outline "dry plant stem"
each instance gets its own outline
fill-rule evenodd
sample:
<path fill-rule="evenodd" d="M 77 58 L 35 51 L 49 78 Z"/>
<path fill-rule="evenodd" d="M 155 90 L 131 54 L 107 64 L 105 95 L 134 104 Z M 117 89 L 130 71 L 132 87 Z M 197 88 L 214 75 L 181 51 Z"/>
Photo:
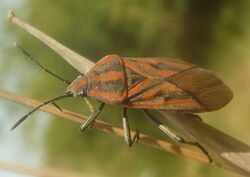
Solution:
<path fill-rule="evenodd" d="M 35 28 L 26 23 L 25 23 L 18 18 L 14 15 L 13 11 L 9 10 L 7 15 L 7 19 L 12 22 L 16 24 L 20 27 L 29 32 L 34 36 L 50 47 L 53 50 L 61 56 L 75 68 L 82 71 L 84 73 L 86 73 L 93 65 L 93 63 L 84 57 L 69 49 L 64 46 L 47 35 L 43 33 Z M 73 58 L 73 62 L 72 60 Z"/>
<path fill-rule="evenodd" d="M 168 120 L 179 128 L 183 132 L 201 145 L 206 148 L 210 155 L 224 167 L 230 170 L 246 176 L 250 176 L 250 148 L 249 146 L 230 136 L 206 124 L 202 120 L 197 119 L 196 115 L 188 114 L 180 114 L 172 113 L 161 111 L 161 112 Z"/>
<path fill-rule="evenodd" d="M 208 153 L 216 157 L 216 159 L 223 168 L 229 169 L 235 172 L 246 176 L 250 176 L 250 148 L 246 145 L 219 131 L 207 125 L 203 122 L 193 121 L 186 120 L 186 115 L 181 115 L 174 116 L 165 112 L 162 112 L 163 116 L 170 120 L 173 124 L 185 132 L 191 139 L 195 140 L 208 150 Z M 79 55 L 65 55 L 65 53 L 72 53 L 72 51 L 60 44 L 43 33 L 32 27 L 13 15 L 13 12 L 9 11 L 8 15 L 8 19 L 12 22 L 25 30 L 39 39 L 54 50 L 60 55 L 75 68 L 82 73 L 86 73 L 94 64 L 94 63 Z M 174 153 L 180 154 L 179 150 L 182 150 L 181 154 L 186 154 L 183 148 L 179 148 L 178 146 L 172 145 L 163 141 L 152 139 L 142 134 L 140 141 L 148 145 Z M 106 131 L 115 132 L 117 135 L 122 136 L 123 132 L 121 129 L 114 127 L 106 126 L 106 124 L 102 124 L 100 128 Z M 204 155 L 190 155 L 194 153 L 189 150 L 186 156 L 208 163 L 208 158 Z M 94 125 L 99 127 L 100 123 L 100 120 Z M 208 141 L 217 142 L 213 145 Z M 72 118 L 76 119 L 75 115 Z M 71 113 L 67 114 L 68 117 Z M 216 139 L 220 136 L 219 140 Z M 78 65 L 79 62 L 82 65 Z M 82 67 L 83 64 L 86 67 Z M 209 139 L 205 138 L 209 136 Z M 200 130 L 204 128 L 201 132 Z M 224 158 L 217 158 L 222 157 Z M 56 114 L 62 116 L 62 115 Z"/>
<path fill-rule="evenodd" d="M 19 164 L 9 163 L 0 161 L 0 168 L 6 170 L 16 172 L 27 175 L 45 177 L 79 177 L 83 177 L 83 176 L 75 172 L 71 171 L 67 171 L 59 169 L 50 168 L 32 167 Z"/>
<path fill-rule="evenodd" d="M 182 155 L 188 157 L 205 163 L 209 163 L 209 160 L 206 155 L 196 152 L 190 149 L 181 147 L 177 145 L 161 140 L 154 138 L 148 136 L 143 134 L 140 134 L 140 138 L 139 142 L 144 144 L 158 149 L 176 154 Z M 64 118 L 78 123 L 82 123 L 82 121 L 87 118 L 86 117 L 70 111 L 63 109 L 63 111 L 61 111 L 56 108 L 52 105 L 47 105 L 43 107 L 40 110 L 59 116 L 60 118 Z M 7 100 L 34 108 L 35 107 L 41 104 L 41 102 L 24 97 L 15 95 L 11 93 L 4 91 L 0 91 L 0 97 Z M 123 137 L 123 129 L 113 125 L 98 120 L 94 123 L 93 127 L 102 130 L 102 131 L 112 133 L 121 137 Z M 135 132 L 131 132 L 132 136 L 136 133 Z"/>

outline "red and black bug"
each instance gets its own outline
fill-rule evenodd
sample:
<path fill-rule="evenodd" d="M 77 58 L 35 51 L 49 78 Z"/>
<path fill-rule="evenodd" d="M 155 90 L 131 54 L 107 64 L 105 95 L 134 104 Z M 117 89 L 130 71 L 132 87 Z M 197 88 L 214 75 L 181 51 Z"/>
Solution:
<path fill-rule="evenodd" d="M 85 75 L 81 74 L 70 84 L 67 90 L 63 95 L 48 101 L 42 104 L 23 117 L 14 125 L 12 129 L 16 127 L 32 113 L 42 106 L 62 98 L 76 96 L 93 98 L 101 102 L 100 106 L 93 112 L 85 122 L 81 125 L 80 130 L 83 131 L 92 124 L 103 108 L 105 104 L 118 105 L 123 107 L 122 112 L 124 132 L 124 136 L 127 143 L 131 146 L 138 138 L 138 134 L 132 140 L 130 133 L 127 116 L 127 108 L 141 108 L 162 131 L 177 141 L 185 143 L 185 141 L 150 115 L 146 109 L 152 109 L 176 112 L 194 113 L 212 111 L 216 110 L 224 106 L 231 100 L 233 95 L 231 90 L 217 77 L 212 72 L 189 63 L 182 61 L 163 58 L 127 58 L 116 55 L 108 55 L 103 58 Z"/>
<path fill-rule="evenodd" d="M 125 58 L 114 55 L 108 55 L 100 60 L 86 75 L 81 75 L 69 86 L 67 91 L 77 96 L 87 96 L 108 104 L 118 105 L 126 107 L 163 110 L 175 112 L 203 112 L 216 110 L 227 104 L 232 99 L 232 92 L 224 83 L 211 72 L 191 64 L 181 61 L 167 59 L 149 58 Z"/>

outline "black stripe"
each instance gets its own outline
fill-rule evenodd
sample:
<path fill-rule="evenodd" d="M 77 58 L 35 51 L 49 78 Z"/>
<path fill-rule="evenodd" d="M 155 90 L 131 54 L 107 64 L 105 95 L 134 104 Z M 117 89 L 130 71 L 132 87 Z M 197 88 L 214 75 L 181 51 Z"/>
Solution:
<path fill-rule="evenodd" d="M 190 99 L 194 99 L 188 95 L 188 94 L 184 92 L 172 91 L 160 91 L 156 93 L 153 98 L 146 99 L 140 98 L 144 95 L 140 95 L 140 96 L 136 101 L 137 102 L 146 102 L 150 101 L 150 102 L 155 100 L 158 99 L 162 101 L 169 102 L 167 101 L 175 100 Z"/>
<path fill-rule="evenodd" d="M 90 73 L 87 73 L 91 76 L 90 77 L 98 76 L 96 75 L 102 75 L 102 73 L 105 73 L 111 71 L 118 71 L 122 72 L 123 70 L 121 63 L 117 61 L 112 61 L 107 64 L 103 65 L 100 67 L 98 67 L 95 71 L 95 68 L 92 69 Z"/>
<path fill-rule="evenodd" d="M 127 87 L 128 87 L 127 90 L 129 90 L 133 88 L 135 86 L 141 82 L 146 79 L 146 78 L 130 69 L 131 68 L 126 67 L 128 68 L 125 68 L 126 75 Z"/>
<path fill-rule="evenodd" d="M 181 69 L 176 67 L 164 64 L 157 62 L 146 62 L 156 69 L 161 70 L 170 70 L 176 72 L 182 71 L 181 70 Z"/>
<path fill-rule="evenodd" d="M 133 102 L 133 99 L 147 91 L 157 86 L 163 82 L 158 82 L 160 81 L 156 82 L 155 82 L 151 85 L 147 87 L 142 89 L 138 92 L 134 94 L 127 98 L 127 99 L 129 102 Z"/>
<path fill-rule="evenodd" d="M 137 66 L 142 69 L 142 71 L 152 76 L 157 78 L 161 78 L 162 76 L 154 72 L 148 68 L 140 64 L 140 62 L 136 60 L 129 60 L 129 62 Z M 135 72 L 137 72 L 136 70 Z"/>
<path fill-rule="evenodd" d="M 122 79 L 118 79 L 120 80 L 107 81 L 91 82 L 88 87 L 91 89 L 89 90 L 94 90 L 95 87 L 96 89 L 96 86 L 99 90 L 100 88 L 100 92 L 111 92 L 115 93 L 119 95 L 123 95 L 124 91 L 126 90 L 124 84 L 124 80 Z"/>

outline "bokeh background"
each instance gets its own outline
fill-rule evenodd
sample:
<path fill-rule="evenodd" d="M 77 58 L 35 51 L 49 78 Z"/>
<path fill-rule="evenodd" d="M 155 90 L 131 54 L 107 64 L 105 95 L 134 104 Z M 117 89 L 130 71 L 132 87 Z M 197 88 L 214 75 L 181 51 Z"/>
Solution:
<path fill-rule="evenodd" d="M 67 86 L 41 70 L 35 65 L 24 57 L 18 50 L 11 45 L 13 41 L 19 43 L 49 69 L 66 79 L 72 80 L 77 76 L 78 72 L 42 43 L 13 25 L 5 21 L 6 12 L 10 8 L 14 10 L 18 16 L 80 54 L 95 61 L 108 54 L 118 54 L 122 56 L 143 57 L 150 56 L 179 58 L 194 63 L 211 70 L 219 76 L 234 92 L 234 100 L 224 108 L 216 112 L 202 114 L 205 122 L 250 145 L 250 29 L 250 1 L 246 0 L 233 1 L 213 0 L 116 0 L 105 1 L 101 0 L 86 0 L 78 1 L 24 0 L 16 2 L 7 0 L 1 0 L 0 5 L 0 89 L 39 100 L 45 100 L 63 93 Z M 138 144 L 132 148 L 128 148 L 122 139 L 95 129 L 88 130 L 84 134 L 80 134 L 78 130 L 79 125 L 38 111 L 30 117 L 30 119 L 12 133 L 8 130 L 15 121 L 31 109 L 0 99 L 0 161 L 14 162 L 22 164 L 49 167 L 75 171 L 87 176 L 153 177 L 170 176 L 191 176 L 196 177 L 201 176 L 214 177 L 239 176 L 228 171 L 179 156 L 174 155 Z M 145 118 L 139 110 L 129 110 L 131 129 L 137 128 L 142 132 L 163 139 L 168 139 Z M 120 108 L 107 106 L 98 118 L 121 126 Z M 58 105 L 86 115 L 88 112 L 83 100 L 75 98 L 62 101 Z M 27 176 L 12 172 L 8 172 L 0 169 L 0 176 L 12 177 Z"/>

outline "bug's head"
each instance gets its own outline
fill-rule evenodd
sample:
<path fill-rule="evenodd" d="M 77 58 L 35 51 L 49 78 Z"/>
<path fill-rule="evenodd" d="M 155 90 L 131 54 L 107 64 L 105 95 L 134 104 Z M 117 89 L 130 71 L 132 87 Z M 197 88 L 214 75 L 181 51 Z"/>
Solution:
<path fill-rule="evenodd" d="M 71 93 L 75 96 L 79 96 L 84 97 L 87 95 L 87 91 L 88 81 L 86 76 L 84 75 L 79 75 L 68 87 L 66 92 L 70 92 Z"/>

